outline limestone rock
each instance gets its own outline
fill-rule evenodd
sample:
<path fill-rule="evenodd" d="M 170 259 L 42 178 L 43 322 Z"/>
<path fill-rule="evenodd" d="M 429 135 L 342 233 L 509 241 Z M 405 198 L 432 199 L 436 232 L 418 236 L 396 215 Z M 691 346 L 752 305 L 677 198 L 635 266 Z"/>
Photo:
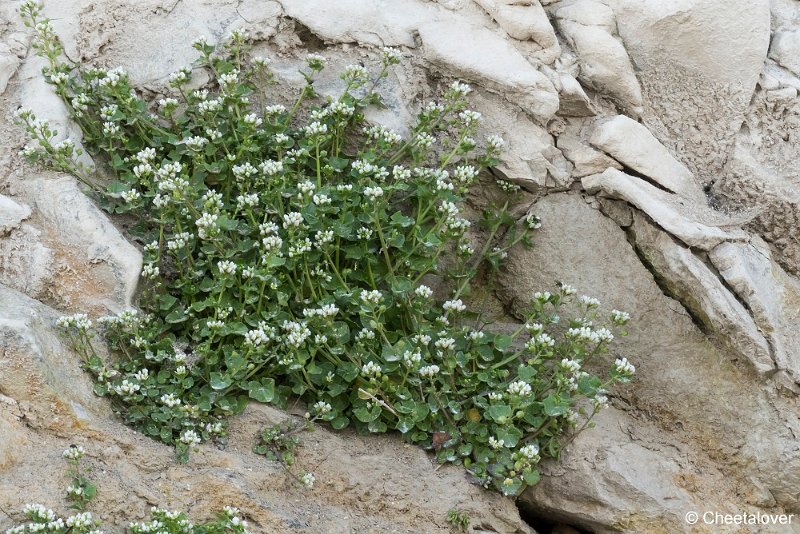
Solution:
<path fill-rule="evenodd" d="M 552 49 L 556 58 L 560 53 L 560 47 L 553 29 L 544 10 L 538 0 L 522 3 L 511 3 L 494 0 L 475 0 L 500 26 L 512 38 L 523 41 L 535 41 L 542 49 Z"/>
<path fill-rule="evenodd" d="M 778 122 L 761 110 L 747 122 L 754 126 L 747 135 L 738 141 L 722 175 L 712 187 L 714 197 L 721 206 L 733 212 L 740 212 L 749 219 L 748 228 L 757 233 L 771 245 L 776 259 L 787 271 L 795 275 L 800 275 L 800 243 L 795 236 L 800 222 L 800 190 L 797 186 L 800 178 L 793 162 L 796 153 L 800 158 L 800 149 L 796 145 L 794 132 L 784 140 L 787 135 L 784 121 Z M 779 107 L 775 110 L 783 117 L 795 117 L 800 121 L 800 105 L 795 110 Z M 757 150 L 752 141 L 769 146 L 770 150 Z M 756 98 L 763 103 L 763 95 Z"/>
<path fill-rule="evenodd" d="M 698 222 L 681 214 L 677 208 L 676 199 L 671 195 L 642 180 L 613 169 L 608 169 L 601 174 L 589 176 L 582 179 L 584 189 L 592 194 L 602 190 L 604 195 L 626 201 L 643 211 L 665 230 L 689 246 L 709 250 L 725 241 L 744 241 L 748 239 L 747 233 L 737 229 L 725 230 Z"/>
<path fill-rule="evenodd" d="M 617 101 L 625 110 L 634 115 L 639 115 L 642 110 L 642 101 L 641 90 L 628 55 L 623 45 L 614 35 L 616 26 L 613 13 L 606 5 L 594 0 L 579 0 L 556 10 L 555 15 L 559 30 L 578 54 L 580 65 L 580 79 L 598 91 L 606 94 Z"/>
<path fill-rule="evenodd" d="M 796 75 L 800 75 L 800 31 L 782 31 L 777 33 L 773 36 L 770 49 L 769 56 L 784 67 L 790 70 Z"/>
<path fill-rule="evenodd" d="M 558 114 L 562 116 L 574 116 L 579 117 L 592 116 L 597 113 L 590 99 L 576 78 L 568 73 L 558 72 L 560 86 L 559 88 L 560 104 Z"/>
<path fill-rule="evenodd" d="M 614 408 L 602 411 L 596 419 L 600 432 L 588 431 L 578 435 L 559 463 L 546 463 L 542 481 L 522 494 L 518 502 L 522 509 L 537 516 L 565 522 L 596 533 L 618 532 L 622 529 L 627 532 L 678 532 L 686 512 L 697 506 L 690 494 L 675 482 L 687 474 L 688 464 L 677 451 L 665 454 L 665 450 L 653 450 L 652 445 L 639 437 L 653 430 Z M 633 433 L 641 439 L 630 439 Z"/>
<path fill-rule="evenodd" d="M 792 510 L 800 508 L 794 488 L 800 481 L 800 454 L 795 437 L 800 430 L 797 398 L 777 395 L 770 385 L 765 385 L 748 364 L 732 362 L 728 351 L 716 348 L 693 322 L 681 304 L 664 295 L 627 240 L 625 232 L 576 194 L 556 193 L 539 200 L 532 208 L 544 224 L 534 237 L 535 248 L 510 251 L 508 263 L 497 279 L 498 296 L 515 315 L 522 317 L 534 292 L 554 288 L 559 280 L 601 300 L 601 317 L 612 307 L 632 313 L 627 337 L 618 340 L 617 350 L 626 356 L 637 368 L 635 381 L 618 392 L 619 406 L 632 407 L 630 414 L 643 414 L 626 434 L 663 459 L 646 460 L 644 465 L 618 451 L 625 439 L 615 434 L 617 426 L 600 424 L 581 437 L 587 439 L 586 453 L 566 462 L 585 461 L 586 474 L 565 478 L 563 484 L 556 478 L 564 472 L 554 471 L 549 501 L 561 503 L 550 508 L 565 518 L 621 518 L 604 529 L 628 532 L 660 532 L 654 525 L 625 527 L 626 506 L 648 510 L 654 507 L 652 497 L 642 497 L 640 506 L 621 497 L 618 508 L 569 496 L 598 494 L 597 485 L 613 486 L 611 482 L 624 467 L 606 468 L 608 463 L 587 447 L 606 440 L 602 433 L 610 432 L 608 454 L 617 453 L 615 460 L 631 463 L 623 469 L 638 473 L 652 473 L 652 479 L 667 473 L 671 458 L 684 467 L 680 474 L 661 478 L 655 487 L 681 494 L 672 484 L 685 488 L 706 509 L 752 508 L 757 503 L 769 503 L 766 492 L 780 505 Z M 686 532 L 685 505 L 676 500 L 683 514 L 661 532 Z M 651 421 L 656 428 L 638 434 L 636 430 L 645 427 L 643 420 Z M 660 505 L 666 510 L 673 510 L 666 501 Z M 565 319 L 571 316 L 566 309 L 560 315 Z M 642 518 L 630 513 L 630 519 Z M 621 487 L 631 488 L 631 481 Z"/>
<path fill-rule="evenodd" d="M 608 168 L 622 169 L 622 165 L 618 162 L 605 154 L 592 148 L 589 144 L 583 141 L 578 137 L 574 135 L 563 134 L 557 138 L 557 145 L 564 155 L 574 166 L 572 176 L 576 178 L 581 178 L 587 176 L 604 172 Z"/>
<path fill-rule="evenodd" d="M 29 217 L 31 213 L 30 207 L 19 204 L 10 198 L 4 195 L 0 195 L 0 238 L 6 235 L 12 230 L 19 227 L 20 223 Z"/>
<path fill-rule="evenodd" d="M 325 0 L 280 0 L 285 15 L 297 19 L 326 41 L 349 43 L 363 43 L 384 46 L 415 46 L 413 33 L 421 23 L 439 18 L 440 11 L 436 6 L 413 0 L 347 0 L 332 2 Z"/>
<path fill-rule="evenodd" d="M 41 223 L 43 246 L 52 250 L 59 264 L 49 284 L 55 301 L 68 308 L 76 306 L 79 302 L 97 312 L 105 310 L 118 311 L 130 307 L 137 285 L 142 264 L 142 254 L 127 241 L 108 219 L 78 187 L 76 181 L 68 176 L 55 179 L 41 178 L 28 180 L 23 184 L 25 197 L 30 203 Z M 52 198 L 58 198 L 60 203 L 53 203 Z"/>
<path fill-rule="evenodd" d="M 616 16 L 618 32 L 636 69 L 643 95 L 643 122 L 659 140 L 681 158 L 703 183 L 712 181 L 724 164 L 747 109 L 767 54 L 770 34 L 770 0 L 609 0 Z"/>
<path fill-rule="evenodd" d="M 773 261 L 768 246 L 759 240 L 754 240 L 750 243 L 723 243 L 711 250 L 709 254 L 710 260 L 719 271 L 721 276 L 752 313 L 755 323 L 769 342 L 774 352 L 774 358 L 779 368 L 787 371 L 795 381 L 800 382 L 800 333 L 796 327 L 800 322 L 800 283 L 788 275 Z"/>
<path fill-rule="evenodd" d="M 635 213 L 632 231 L 636 246 L 654 271 L 658 273 L 660 279 L 672 297 L 679 301 L 697 317 L 719 342 L 728 347 L 743 360 L 749 361 L 760 374 L 770 375 L 777 371 L 770 345 L 762 334 L 763 328 L 756 324 L 748 311 L 704 262 L 688 249 L 678 244 L 668 235 L 651 224 L 641 214 Z M 727 244 L 723 243 L 713 250 L 724 249 Z"/>
<path fill-rule="evenodd" d="M 420 26 L 419 33 L 424 49 L 424 57 L 434 65 L 454 76 L 478 83 L 504 95 L 540 121 L 546 122 L 557 112 L 559 104 L 558 94 L 550 81 L 521 55 L 509 42 L 494 32 L 488 29 L 453 20 L 426 23 Z M 468 55 L 462 54 L 465 48 L 473 52 Z"/>
<path fill-rule="evenodd" d="M 21 61 L 6 44 L 0 42 L 0 95 L 2 95 L 5 91 L 9 81 L 16 72 L 21 62 Z"/>
<path fill-rule="evenodd" d="M 599 121 L 590 139 L 592 145 L 608 154 L 625 165 L 650 178 L 666 189 L 687 198 L 700 199 L 704 194 L 695 182 L 692 173 L 672 156 L 669 152 L 649 131 L 645 126 L 623 115 L 619 115 L 610 119 Z"/>

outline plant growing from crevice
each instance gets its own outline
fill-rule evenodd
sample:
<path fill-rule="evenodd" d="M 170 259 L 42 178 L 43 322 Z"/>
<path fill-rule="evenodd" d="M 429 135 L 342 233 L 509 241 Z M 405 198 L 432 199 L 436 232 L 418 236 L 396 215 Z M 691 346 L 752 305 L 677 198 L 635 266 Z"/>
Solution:
<path fill-rule="evenodd" d="M 225 440 L 226 417 L 240 413 L 251 399 L 283 406 L 294 396 L 308 401 L 311 416 L 338 430 L 350 426 L 361 432 L 399 431 L 408 441 L 434 451 L 438 462 L 464 465 L 478 483 L 513 496 L 539 479 L 538 464 L 542 457 L 558 457 L 564 435 L 586 426 L 607 401 L 608 387 L 631 377 L 634 368 L 622 357 L 601 378 L 586 366 L 608 352 L 614 334 L 603 323 L 622 328 L 629 316 L 616 311 L 599 325 L 598 302 L 586 296 L 575 302 L 573 287 L 534 294 L 525 323 L 510 333 L 491 332 L 465 304 L 478 273 L 498 270 L 512 247 L 530 244 L 530 233 L 541 225 L 533 213 L 516 220 L 508 210 L 520 187 L 498 179 L 498 202 L 484 211 L 477 230 L 462 214 L 462 203 L 482 170 L 498 163 L 504 142 L 494 135 L 477 142 L 480 114 L 467 108 L 468 85 L 456 81 L 447 87 L 440 100 L 423 106 L 407 136 L 364 120 L 367 107 L 381 104 L 377 91 L 401 56 L 392 49 L 381 50 L 376 75 L 360 64 L 344 68 L 340 95 L 323 99 L 314 90 L 315 76 L 325 68 L 326 58 L 312 53 L 301 70 L 306 82 L 292 107 L 273 104 L 264 89 L 269 78 L 269 60 L 252 55 L 247 34 L 238 30 L 220 47 L 197 40 L 198 62 L 169 76 L 170 94 L 152 103 L 141 98 L 122 69 L 85 68 L 65 60 L 55 34 L 36 1 L 24 1 L 21 14 L 36 33 L 35 48 L 48 61 L 43 73 L 82 130 L 84 147 L 115 176 L 109 183 L 76 163 L 74 143 L 56 140 L 56 134 L 29 109 L 18 116 L 36 143 L 23 150 L 27 158 L 77 175 L 109 213 L 130 214 L 137 222 L 129 232 L 145 246 L 139 309 L 93 321 L 85 315 L 65 316 L 60 323 L 96 380 L 95 392 L 108 398 L 127 423 L 156 439 L 174 445 L 182 462 L 203 440 Z M 97 331 L 113 350 L 114 358 L 102 359 L 93 345 Z M 205 87 L 188 90 L 195 70 L 203 70 L 212 78 Z"/>
<path fill-rule="evenodd" d="M 72 445 L 61 454 L 69 464 L 67 474 L 72 482 L 67 491 L 67 499 L 70 503 L 69 507 L 78 510 L 78 513 L 68 516 L 61 516 L 54 511 L 40 504 L 26 504 L 22 511 L 26 520 L 6 530 L 6 534 L 102 534 L 103 522 L 85 509 L 96 494 L 96 486 L 85 476 L 86 467 L 82 465 L 85 452 L 84 447 Z M 130 534 L 158 533 L 163 534 L 249 534 L 246 523 L 238 509 L 226 506 L 214 521 L 198 524 L 191 522 L 186 513 L 155 507 L 151 509 L 149 520 L 141 522 L 131 522 L 124 531 Z"/>

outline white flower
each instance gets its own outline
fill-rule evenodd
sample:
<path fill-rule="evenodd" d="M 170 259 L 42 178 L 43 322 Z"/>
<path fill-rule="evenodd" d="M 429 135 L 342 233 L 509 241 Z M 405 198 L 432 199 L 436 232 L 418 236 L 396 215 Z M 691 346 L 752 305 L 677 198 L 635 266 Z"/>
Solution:
<path fill-rule="evenodd" d="M 622 325 L 627 323 L 630 319 L 630 314 L 626 312 L 614 309 L 611 313 L 611 318 L 614 323 Z"/>
<path fill-rule="evenodd" d="M 313 406 L 314 411 L 318 415 L 324 415 L 332 411 L 332 407 L 329 403 L 322 401 L 317 401 Z"/>
<path fill-rule="evenodd" d="M 614 366 L 615 370 L 621 375 L 632 376 L 636 371 L 635 367 L 625 357 L 621 357 L 616 359 Z"/>
<path fill-rule="evenodd" d="M 377 198 L 382 197 L 384 193 L 382 187 L 366 187 L 364 190 L 364 194 L 369 200 L 374 202 Z"/>
<path fill-rule="evenodd" d="M 256 128 L 261 126 L 263 122 L 261 118 L 254 113 L 246 115 L 243 119 L 245 124 Z"/>
<path fill-rule="evenodd" d="M 403 358 L 404 364 L 408 367 L 413 367 L 420 363 L 422 357 L 419 351 L 414 352 L 410 351 L 405 351 Z"/>
<path fill-rule="evenodd" d="M 433 293 L 432 289 L 426 285 L 421 285 L 415 289 L 415 295 L 419 297 L 424 299 L 428 299 L 432 297 Z"/>
<path fill-rule="evenodd" d="M 371 361 L 362 366 L 362 374 L 368 377 L 375 377 L 379 376 L 382 370 L 381 366 L 378 365 Z"/>
<path fill-rule="evenodd" d="M 81 446 L 72 445 L 62 453 L 63 458 L 70 460 L 76 461 L 82 458 L 85 454 L 85 449 Z"/>
<path fill-rule="evenodd" d="M 540 218 L 533 213 L 529 213 L 525 218 L 525 222 L 529 229 L 539 229 L 542 225 Z"/>
<path fill-rule="evenodd" d="M 465 110 L 459 113 L 459 117 L 466 126 L 470 126 L 478 122 L 481 118 L 481 114 L 478 112 L 470 110 Z"/>
<path fill-rule="evenodd" d="M 600 302 L 598 299 L 584 295 L 579 298 L 579 302 L 589 308 L 593 308 L 599 306 Z"/>
<path fill-rule="evenodd" d="M 327 133 L 328 129 L 326 124 L 323 124 L 315 120 L 303 129 L 307 137 L 315 137 L 323 135 Z"/>
<path fill-rule="evenodd" d="M 533 460 L 537 458 L 539 454 L 539 447 L 537 443 L 531 443 L 519 449 L 521 455 L 529 459 Z"/>
<path fill-rule="evenodd" d="M 315 238 L 315 243 L 318 247 L 322 247 L 324 245 L 333 242 L 334 238 L 334 230 L 327 230 L 323 231 L 321 230 L 317 232 Z"/>
<path fill-rule="evenodd" d="M 455 350 L 456 340 L 449 337 L 443 337 L 439 339 L 434 343 L 434 347 L 444 350 Z"/>
<path fill-rule="evenodd" d="M 364 66 L 360 65 L 347 65 L 344 70 L 342 77 L 346 82 L 366 82 L 369 78 L 369 74 L 367 70 Z"/>
<path fill-rule="evenodd" d="M 170 408 L 181 405 L 181 400 L 174 395 L 176 394 L 171 393 L 169 394 L 165 394 L 160 397 L 160 402 Z"/>
<path fill-rule="evenodd" d="M 278 104 L 267 106 L 263 109 L 266 116 L 272 116 L 281 114 L 286 112 L 286 107 Z"/>
<path fill-rule="evenodd" d="M 494 151 L 500 151 L 504 149 L 506 145 L 505 141 L 500 137 L 496 135 L 491 135 L 486 138 L 487 147 Z"/>
<path fill-rule="evenodd" d="M 560 366 L 565 370 L 570 372 L 574 374 L 579 372 L 581 369 L 581 365 L 578 361 L 566 358 L 563 358 L 560 363 Z"/>
<path fill-rule="evenodd" d="M 141 195 L 138 190 L 132 189 L 122 192 L 121 196 L 124 201 L 128 203 L 132 203 L 140 199 Z"/>
<path fill-rule="evenodd" d="M 417 145 L 423 148 L 429 148 L 435 143 L 435 138 L 430 134 L 423 132 L 415 136 L 415 141 Z"/>
<path fill-rule="evenodd" d="M 312 473 L 304 473 L 300 478 L 301 482 L 308 488 L 313 488 L 316 479 Z"/>
<path fill-rule="evenodd" d="M 381 301 L 383 297 L 382 293 L 378 290 L 373 290 L 369 291 L 363 290 L 360 295 L 361 300 L 365 303 L 372 304 L 377 304 Z"/>
<path fill-rule="evenodd" d="M 562 294 L 562 295 L 567 296 L 573 295 L 577 292 L 576 288 L 571 285 L 567 284 L 561 284 L 560 286 L 560 290 Z"/>
<path fill-rule="evenodd" d="M 489 446 L 493 449 L 497 450 L 503 448 L 505 444 L 503 439 L 499 439 L 499 440 L 494 437 L 495 436 L 490 436 L 489 439 Z"/>
<path fill-rule="evenodd" d="M 383 47 L 382 49 L 383 57 L 386 62 L 390 64 L 395 64 L 400 62 L 401 56 L 400 52 L 393 48 L 389 47 Z"/>
<path fill-rule="evenodd" d="M 216 227 L 216 223 L 218 219 L 218 214 L 211 214 L 206 212 L 202 214 L 200 218 L 195 221 L 195 223 L 198 229 L 198 236 L 200 239 L 204 239 L 208 236 L 212 235 Z"/>
<path fill-rule="evenodd" d="M 231 275 L 237 273 L 237 266 L 234 262 L 227 260 L 222 260 L 217 263 L 217 266 L 221 274 L 226 275 Z"/>
<path fill-rule="evenodd" d="M 114 391 L 119 395 L 132 395 L 139 391 L 140 387 L 138 384 L 132 383 L 126 379 L 119 385 L 114 387 Z"/>
<path fill-rule="evenodd" d="M 317 54 L 312 54 L 306 55 L 306 61 L 309 67 L 313 70 L 320 70 L 324 67 L 328 60 L 324 56 Z"/>
<path fill-rule="evenodd" d="M 209 140 L 203 137 L 197 136 L 193 136 L 187 138 L 182 141 L 190 150 L 199 151 L 207 144 L 208 144 Z"/>
<path fill-rule="evenodd" d="M 148 263 L 143 266 L 142 272 L 142 276 L 146 278 L 153 279 L 157 278 L 160 274 L 160 270 L 158 266 L 157 266 L 152 263 Z"/>
<path fill-rule="evenodd" d="M 109 121 L 103 122 L 103 132 L 105 136 L 114 136 L 120 132 L 120 127 L 115 123 Z"/>
<path fill-rule="evenodd" d="M 304 220 L 302 214 L 298 212 L 290 212 L 283 215 L 283 225 L 284 229 L 288 229 L 293 227 L 296 228 L 301 226 Z"/>
<path fill-rule="evenodd" d="M 219 98 L 208 100 L 200 101 L 197 106 L 199 111 L 205 114 L 212 113 L 218 111 L 222 108 L 222 100 Z"/>
<path fill-rule="evenodd" d="M 511 383 L 507 388 L 507 392 L 512 395 L 521 396 L 519 397 L 527 396 L 531 395 L 532 391 L 531 386 L 527 383 L 523 381 L 519 380 Z"/>
<path fill-rule="evenodd" d="M 242 210 L 248 207 L 252 207 L 257 206 L 259 202 L 259 198 L 258 193 L 248 193 L 250 194 L 239 195 L 236 200 L 237 200 L 237 209 Z"/>
<path fill-rule="evenodd" d="M 430 365 L 428 366 L 424 366 L 419 369 L 419 374 L 423 377 L 432 378 L 440 372 L 440 369 L 438 365 Z"/>
<path fill-rule="evenodd" d="M 194 430 L 188 429 L 181 434 L 180 439 L 181 442 L 191 447 L 199 445 L 201 442 L 201 438 Z"/>
<path fill-rule="evenodd" d="M 256 168 L 251 164 L 248 161 L 243 164 L 239 165 L 235 165 L 232 167 L 232 171 L 236 179 L 239 180 L 253 176 L 258 172 Z"/>
<path fill-rule="evenodd" d="M 357 230 L 357 237 L 362 240 L 367 240 L 371 238 L 373 234 L 373 230 L 369 228 L 365 227 L 362 227 Z"/>
<path fill-rule="evenodd" d="M 319 195 L 314 195 L 312 201 L 313 199 L 314 204 L 320 206 L 327 205 L 331 204 L 331 199 L 329 196 L 322 194 L 317 194 Z"/>
<path fill-rule="evenodd" d="M 454 81 L 450 86 L 449 90 L 457 96 L 465 96 L 471 92 L 471 87 L 464 83 L 458 81 Z"/>
<path fill-rule="evenodd" d="M 240 72 L 238 69 L 234 69 L 227 73 L 220 75 L 219 80 L 220 86 L 222 86 L 223 90 L 227 90 L 232 85 L 238 83 L 239 76 Z"/>
<path fill-rule="evenodd" d="M 143 368 L 134 374 L 135 378 L 140 381 L 140 382 L 145 381 L 149 378 L 149 371 L 147 368 Z"/>

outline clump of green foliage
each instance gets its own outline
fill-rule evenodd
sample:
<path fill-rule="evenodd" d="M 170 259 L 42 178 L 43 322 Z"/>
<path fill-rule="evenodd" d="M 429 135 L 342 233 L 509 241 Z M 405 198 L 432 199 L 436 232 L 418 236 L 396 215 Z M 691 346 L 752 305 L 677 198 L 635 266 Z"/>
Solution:
<path fill-rule="evenodd" d="M 21 110 L 18 118 L 36 142 L 23 151 L 31 159 L 74 174 L 91 187 L 108 212 L 133 216 L 132 235 L 145 244 L 140 307 L 96 322 L 81 313 L 60 320 L 96 381 L 96 393 L 109 397 L 126 422 L 151 437 L 176 446 L 181 461 L 203 440 L 225 440 L 225 418 L 241 412 L 251 399 L 283 406 L 293 396 L 307 400 L 313 417 L 338 429 L 352 427 L 363 432 L 399 431 L 408 441 L 434 451 L 437 461 L 464 465 L 478 482 L 512 496 L 539 480 L 539 459 L 558 456 L 564 434 L 585 427 L 606 402 L 609 385 L 630 379 L 634 368 L 620 357 L 605 378 L 588 371 L 587 364 L 607 352 L 614 335 L 602 323 L 623 326 L 628 314 L 616 311 L 602 321 L 596 300 L 585 296 L 566 308 L 576 291 L 570 286 L 534 295 L 525 324 L 508 334 L 491 332 L 464 303 L 477 274 L 499 269 L 512 247 L 530 244 L 530 233 L 541 225 L 533 213 L 517 220 L 508 209 L 520 187 L 498 180 L 497 203 L 484 210 L 478 232 L 462 213 L 463 202 L 482 170 L 498 163 L 504 142 L 496 136 L 476 141 L 480 114 L 468 108 L 469 86 L 454 81 L 437 101 L 424 105 L 405 137 L 383 126 L 365 123 L 364 109 L 381 101 L 375 89 L 401 59 L 396 50 L 384 49 L 376 60 L 376 75 L 360 64 L 345 67 L 339 97 L 320 99 L 314 89 L 314 77 L 325 68 L 326 58 L 312 53 L 301 72 L 307 82 L 292 107 L 272 103 L 266 91 L 270 60 L 252 56 L 246 32 L 236 31 L 218 47 L 201 38 L 193 44 L 200 57 L 193 68 L 181 69 L 168 78 L 173 94 L 152 103 L 141 98 L 122 69 L 86 68 L 64 59 L 56 34 L 35 1 L 24 2 L 21 14 L 36 33 L 35 47 L 47 61 L 44 74 L 83 131 L 83 144 L 115 177 L 107 184 L 76 163 L 76 145 L 62 140 L 30 110 Z M 92 342 L 98 331 L 118 355 L 107 362 L 98 356 Z M 212 79 L 204 87 L 188 90 L 196 70 L 204 70 Z M 576 317 L 563 320 L 562 309 L 572 309 Z"/>
<path fill-rule="evenodd" d="M 22 511 L 27 521 L 7 529 L 5 534 L 102 534 L 102 523 L 89 512 L 85 511 L 88 504 L 96 495 L 96 486 L 85 476 L 88 469 L 84 464 L 85 451 L 83 447 L 72 445 L 62 453 L 69 464 L 67 472 L 72 482 L 67 491 L 67 499 L 71 502 L 70 507 L 79 510 L 75 515 L 62 516 L 40 504 L 27 504 Z M 193 524 L 184 512 L 172 511 L 155 507 L 151 509 L 150 520 L 138 523 L 132 522 L 125 531 L 131 534 L 143 534 L 157 532 L 161 534 L 248 534 L 247 523 L 242 517 L 238 509 L 226 506 L 214 521 L 201 524 Z"/>
<path fill-rule="evenodd" d="M 471 523 L 471 519 L 468 513 L 464 511 L 460 511 L 454 508 L 448 511 L 447 522 L 455 529 L 459 531 L 463 532 L 467 531 Z"/>

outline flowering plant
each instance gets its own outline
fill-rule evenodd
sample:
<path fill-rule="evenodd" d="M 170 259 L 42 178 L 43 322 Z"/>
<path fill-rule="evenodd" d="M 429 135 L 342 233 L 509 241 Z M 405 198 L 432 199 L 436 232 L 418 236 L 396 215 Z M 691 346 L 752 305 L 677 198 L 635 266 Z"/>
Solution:
<path fill-rule="evenodd" d="M 539 459 L 558 456 L 562 435 L 577 426 L 584 428 L 604 404 L 610 384 L 629 379 L 634 368 L 621 359 L 606 380 L 587 371 L 586 364 L 608 351 L 613 332 L 596 324 L 598 302 L 585 296 L 577 304 L 578 316 L 564 328 L 559 309 L 576 293 L 570 286 L 534 295 L 527 322 L 510 333 L 493 333 L 465 303 L 475 276 L 499 268 L 511 247 L 529 243 L 530 232 L 541 225 L 533 213 L 515 219 L 508 208 L 519 186 L 498 180 L 500 201 L 484 210 L 479 232 L 462 213 L 463 202 L 482 170 L 497 163 L 504 141 L 492 135 L 480 147 L 476 138 L 481 114 L 467 108 L 468 85 L 454 81 L 437 101 L 423 107 L 407 136 L 365 121 L 364 109 L 381 101 L 375 89 L 402 58 L 394 49 L 382 49 L 377 76 L 361 65 L 348 66 L 340 76 L 344 87 L 338 98 L 317 99 L 313 79 L 325 66 L 325 57 L 311 54 L 301 72 L 307 82 L 291 107 L 269 102 L 260 88 L 269 77 L 268 60 L 251 56 L 246 32 L 236 31 L 218 48 L 201 39 L 193 43 L 200 57 L 195 67 L 212 77 L 207 86 L 190 90 L 194 70 L 182 69 L 168 78 L 173 95 L 151 103 L 140 97 L 122 69 L 81 68 L 64 60 L 58 40 L 36 1 L 24 2 L 21 12 L 36 33 L 36 47 L 49 63 L 43 72 L 82 129 L 84 145 L 108 165 L 115 178 L 106 189 L 75 161 L 75 144 L 55 141 L 55 133 L 27 109 L 18 116 L 37 143 L 25 150 L 29 158 L 73 173 L 94 190 L 107 211 L 135 215 L 132 234 L 146 245 L 140 308 L 98 320 L 103 336 L 120 355 L 110 362 L 98 357 L 92 343 L 96 325 L 83 314 L 61 320 L 96 382 L 96 393 L 109 397 L 127 422 L 150 436 L 176 446 L 181 461 L 203 440 L 224 440 L 226 417 L 241 412 L 250 399 L 282 405 L 296 395 L 309 401 L 311 416 L 338 429 L 352 426 L 363 432 L 399 431 L 408 440 L 434 451 L 438 461 L 464 465 L 476 480 L 512 496 L 539 479 Z M 627 324 L 628 315 L 617 311 L 609 319 L 616 326 Z"/>

